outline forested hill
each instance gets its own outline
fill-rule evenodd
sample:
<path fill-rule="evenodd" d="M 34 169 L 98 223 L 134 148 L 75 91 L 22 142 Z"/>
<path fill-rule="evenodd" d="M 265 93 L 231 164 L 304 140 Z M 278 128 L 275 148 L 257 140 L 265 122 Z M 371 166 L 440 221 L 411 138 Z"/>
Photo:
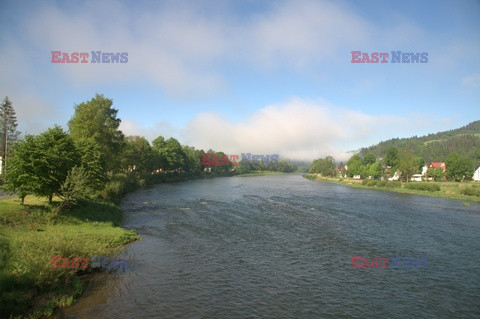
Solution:
<path fill-rule="evenodd" d="M 364 155 L 371 152 L 378 157 L 384 157 L 389 147 L 395 147 L 399 149 L 404 149 L 408 150 L 417 156 L 422 157 L 426 162 L 437 161 L 444 161 L 447 156 L 452 152 L 456 152 L 461 155 L 466 156 L 476 162 L 480 159 L 480 119 L 458 129 L 441 132 L 420 137 L 415 136 L 410 138 L 396 138 L 380 142 L 379 144 L 360 149 L 360 155 Z"/>

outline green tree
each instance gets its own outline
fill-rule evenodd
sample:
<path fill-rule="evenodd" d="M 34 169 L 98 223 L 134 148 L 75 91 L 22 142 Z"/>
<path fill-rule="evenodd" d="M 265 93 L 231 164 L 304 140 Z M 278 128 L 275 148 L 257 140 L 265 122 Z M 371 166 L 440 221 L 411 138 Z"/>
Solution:
<path fill-rule="evenodd" d="M 395 168 L 398 166 L 399 157 L 399 153 L 398 149 L 394 147 L 390 147 L 387 151 L 385 159 L 385 165 Z M 395 171 L 395 169 L 391 170 L 394 171 Z"/>
<path fill-rule="evenodd" d="M 468 158 L 464 156 L 460 156 L 457 152 L 451 152 L 447 157 L 445 161 L 446 169 L 446 177 L 451 180 L 460 181 L 464 179 L 471 179 L 473 175 L 474 171 L 473 162 Z"/>
<path fill-rule="evenodd" d="M 176 170 L 184 167 L 187 157 L 182 147 L 178 141 L 174 138 L 170 138 L 165 141 L 161 141 L 164 137 L 159 137 L 154 140 L 154 148 L 156 149 L 160 148 L 159 151 L 162 168 L 166 171 Z"/>
<path fill-rule="evenodd" d="M 374 177 L 374 178 L 378 178 L 381 177 L 382 173 L 382 168 L 381 163 L 377 161 L 377 162 L 374 163 L 370 165 L 368 172 L 368 175 Z"/>
<path fill-rule="evenodd" d="M 335 177 L 337 173 L 334 158 L 330 156 L 326 156 L 328 157 L 318 159 L 313 161 L 312 165 L 311 165 L 309 173 L 318 173 L 322 175 L 322 176 Z"/>
<path fill-rule="evenodd" d="M 63 131 L 58 125 L 37 136 L 28 136 L 23 143 L 14 148 L 14 152 L 11 162 L 11 168 L 7 172 L 7 179 L 6 188 L 11 191 L 18 191 L 23 203 L 23 198 L 29 194 L 34 194 L 40 196 L 47 196 L 51 204 L 53 195 L 60 195 L 62 186 L 70 170 L 80 162 L 80 157 L 70 136 Z"/>
<path fill-rule="evenodd" d="M 159 163 L 159 155 L 152 148 L 149 143 L 144 137 L 136 136 L 130 136 L 125 139 L 125 146 L 123 150 L 121 162 L 122 168 L 128 170 L 134 170 L 144 172 L 152 172 L 156 167 Z"/>
<path fill-rule="evenodd" d="M 364 165 L 363 164 L 363 160 L 358 154 L 354 154 L 349 160 L 347 164 L 348 169 L 347 170 L 347 174 L 350 178 L 356 175 L 360 175 L 362 179 L 363 178 L 364 178 L 366 174 L 366 169 Z"/>
<path fill-rule="evenodd" d="M 376 161 L 376 157 L 373 153 L 370 153 L 366 154 L 363 160 L 363 164 L 366 166 L 368 166 L 374 164 Z"/>
<path fill-rule="evenodd" d="M 6 96 L 0 106 L 0 155 L 3 161 L 2 169 L 1 174 L 5 174 L 7 167 L 7 162 L 8 152 L 9 148 L 12 148 L 14 144 L 17 140 L 20 133 L 17 130 L 17 122 L 16 113 L 12 105 L 12 102 Z"/>
<path fill-rule="evenodd" d="M 69 172 L 65 180 L 62 184 L 60 190 L 60 196 L 63 200 L 63 201 L 58 210 L 60 213 L 63 209 L 68 208 L 67 209 L 76 204 L 77 200 L 87 195 L 89 191 L 88 180 L 87 172 L 81 167 L 75 166 Z"/>
<path fill-rule="evenodd" d="M 413 174 L 415 174 L 418 168 L 418 163 L 416 158 L 413 154 L 408 151 L 405 150 L 400 153 L 399 152 L 398 161 L 398 170 L 402 173 L 402 177 L 404 177 L 408 183 Z"/>
<path fill-rule="evenodd" d="M 87 186 L 87 193 L 92 194 L 103 189 L 108 180 L 107 173 L 106 175 L 107 166 L 100 147 L 97 145 L 93 139 L 80 139 L 75 142 L 75 145 L 80 155 L 80 167 L 84 173 Z"/>
<path fill-rule="evenodd" d="M 435 168 L 429 168 L 427 171 L 427 176 L 433 178 L 434 181 L 439 181 L 443 180 L 444 174 L 444 172 L 442 168 L 439 167 Z"/>
<path fill-rule="evenodd" d="M 76 105 L 74 114 L 68 123 L 69 128 L 72 138 L 76 141 L 82 139 L 93 139 L 99 146 L 108 169 L 113 171 L 119 169 L 120 156 L 124 143 L 124 135 L 118 128 L 121 121 L 117 116 L 118 110 L 111 107 L 113 103 L 111 99 L 106 98 L 102 95 L 98 94 L 89 101 Z"/>
<path fill-rule="evenodd" d="M 36 171 L 36 162 L 40 161 L 39 150 L 36 146 L 36 137 L 28 134 L 25 138 L 14 146 L 11 159 L 9 165 L 10 167 L 6 174 L 6 184 L 2 186 L 6 190 L 12 192 L 17 192 L 23 204 L 25 196 L 29 194 L 33 194 L 36 189 L 40 187 L 40 182 L 36 176 L 32 176 L 32 172 Z"/>

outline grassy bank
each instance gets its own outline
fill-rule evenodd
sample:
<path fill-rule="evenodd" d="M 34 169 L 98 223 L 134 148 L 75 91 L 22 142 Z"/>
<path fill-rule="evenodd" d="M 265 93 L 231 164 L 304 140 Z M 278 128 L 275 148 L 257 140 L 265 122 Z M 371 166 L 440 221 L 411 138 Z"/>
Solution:
<path fill-rule="evenodd" d="M 319 174 L 305 174 L 304 177 L 311 180 L 316 180 L 324 182 L 334 183 L 359 188 L 374 189 L 394 192 L 411 194 L 434 197 L 438 197 L 469 201 L 480 202 L 480 183 L 470 182 L 412 182 L 406 183 L 398 181 L 357 180 L 351 179 L 328 178 L 320 176 Z"/>
<path fill-rule="evenodd" d="M 113 204 L 92 200 L 81 200 L 75 208 L 59 216 L 53 208 L 58 205 L 58 201 L 50 205 L 44 199 L 28 196 L 24 205 L 20 205 L 18 198 L 0 200 L 0 318 L 36 318 L 47 317 L 60 307 L 68 306 L 84 291 L 80 276 L 93 270 L 90 266 L 86 270 L 70 269 L 51 269 L 51 257 L 56 255 L 66 258 L 100 256 L 113 256 L 125 244 L 138 238 L 134 231 L 129 231 L 119 227 L 122 219 L 122 211 Z"/>
<path fill-rule="evenodd" d="M 76 257 L 82 258 L 96 256 L 113 257 L 126 244 L 139 238 L 135 231 L 130 231 L 120 227 L 122 220 L 122 211 L 116 206 L 127 193 L 156 184 L 167 182 L 179 182 L 187 180 L 223 176 L 231 176 L 231 172 L 215 173 L 200 173 L 196 174 L 177 173 L 159 174 L 117 174 L 111 177 L 105 188 L 90 199 L 81 199 L 72 210 L 58 214 L 56 210 L 60 202 L 58 198 L 50 205 L 45 198 L 27 196 L 23 206 L 17 197 L 0 200 L 0 318 L 41 318 L 51 316 L 58 308 L 70 306 L 83 291 L 82 276 L 92 271 L 90 259 L 89 266 L 86 270 L 60 268 L 52 268 L 52 255 L 70 259 Z"/>

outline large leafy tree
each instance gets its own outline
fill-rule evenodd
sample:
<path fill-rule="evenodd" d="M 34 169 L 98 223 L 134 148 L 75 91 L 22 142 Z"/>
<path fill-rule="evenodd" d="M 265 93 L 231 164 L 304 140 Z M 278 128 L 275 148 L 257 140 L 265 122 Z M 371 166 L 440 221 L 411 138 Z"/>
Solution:
<path fill-rule="evenodd" d="M 464 179 L 471 179 L 473 175 L 474 171 L 474 165 L 472 161 L 468 158 L 464 156 L 460 156 L 458 153 L 454 152 L 448 155 L 445 161 L 446 167 L 446 177 L 451 180 L 460 181 Z"/>
<path fill-rule="evenodd" d="M 394 147 L 390 147 L 387 151 L 385 159 L 385 165 L 395 168 L 398 166 L 399 154 L 399 153 L 398 149 Z"/>
<path fill-rule="evenodd" d="M 377 161 L 370 165 L 369 169 L 368 170 L 368 175 L 374 177 L 374 178 L 378 178 L 381 177 L 382 173 L 382 168 L 381 163 Z"/>
<path fill-rule="evenodd" d="M 66 179 L 69 172 L 73 167 L 80 164 L 80 157 L 71 137 L 58 126 L 56 126 L 37 136 L 27 136 L 24 141 L 20 143 L 15 147 L 11 161 L 10 160 L 11 168 L 7 172 L 7 178 L 6 189 L 13 191 L 18 191 L 23 203 L 23 198 L 29 194 L 34 194 L 40 196 L 47 196 L 50 203 L 54 194 L 61 194 L 61 187 Z"/>
<path fill-rule="evenodd" d="M 361 175 L 359 176 L 364 177 L 366 174 L 366 168 L 363 164 L 363 160 L 358 154 L 354 154 L 349 160 L 347 164 L 348 169 L 347 170 L 347 174 L 350 178 L 356 175 Z"/>
<path fill-rule="evenodd" d="M 146 172 L 150 172 L 154 170 L 158 164 L 159 160 L 159 155 L 152 148 L 149 143 L 144 137 L 136 136 L 130 136 L 125 139 L 126 143 L 123 152 L 121 161 L 123 169 L 130 170 L 134 169 L 138 171 Z"/>
<path fill-rule="evenodd" d="M 170 138 L 167 140 L 160 136 L 153 141 L 153 149 L 159 153 L 160 157 L 160 167 L 166 171 L 179 169 L 184 167 L 187 160 L 187 155 L 182 147 L 178 141 L 174 138 Z"/>
<path fill-rule="evenodd" d="M 369 166 L 375 163 L 376 161 L 376 156 L 372 153 L 367 153 L 364 158 L 363 161 L 363 162 L 365 166 Z"/>
<path fill-rule="evenodd" d="M 406 177 L 405 178 L 408 183 L 413 174 L 415 174 L 418 169 L 418 163 L 417 159 L 411 152 L 404 150 L 398 154 L 398 170 L 402 173 L 402 177 Z"/>
<path fill-rule="evenodd" d="M 27 135 L 24 139 L 15 145 L 12 153 L 12 157 L 9 163 L 9 169 L 7 173 L 6 183 L 3 187 L 6 191 L 17 192 L 23 203 L 26 195 L 34 193 L 36 189 L 40 188 L 40 180 L 36 175 L 31 173 L 36 171 L 37 167 L 37 162 L 40 161 L 40 150 L 37 148 L 35 136 Z"/>
<path fill-rule="evenodd" d="M 327 157 L 314 160 L 310 168 L 310 173 L 318 173 L 322 175 L 323 176 L 328 176 L 332 177 L 336 176 L 336 169 L 335 165 L 334 158 L 330 156 L 327 156 Z"/>
<path fill-rule="evenodd" d="M 14 143 L 16 142 L 20 133 L 17 130 L 17 122 L 16 113 L 11 102 L 8 97 L 5 97 L 0 106 L 0 155 L 3 161 L 2 170 L 0 173 L 4 174 L 7 168 L 6 164 L 7 162 L 8 152 L 9 148 L 13 148 Z"/>
<path fill-rule="evenodd" d="M 118 111 L 112 107 L 113 103 L 111 99 L 106 98 L 102 95 L 98 94 L 89 101 L 76 105 L 74 114 L 68 123 L 69 128 L 72 138 L 76 141 L 82 139 L 91 139 L 99 145 L 103 157 L 109 170 L 117 170 L 119 166 L 121 152 L 124 145 L 124 134 L 118 129 L 121 121 L 117 116 Z"/>
<path fill-rule="evenodd" d="M 77 177 L 80 175 L 85 179 L 87 193 L 93 193 L 103 189 L 108 179 L 106 172 L 106 163 L 99 145 L 92 139 L 83 138 L 75 141 L 75 145 L 80 155 L 80 167 L 82 170 L 81 174 L 74 174 L 71 176 Z"/>

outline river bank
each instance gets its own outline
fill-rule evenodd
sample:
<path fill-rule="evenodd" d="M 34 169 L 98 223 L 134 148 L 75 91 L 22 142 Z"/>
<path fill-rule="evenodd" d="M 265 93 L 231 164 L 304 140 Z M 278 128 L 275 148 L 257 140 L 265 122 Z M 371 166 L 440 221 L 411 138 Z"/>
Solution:
<path fill-rule="evenodd" d="M 176 173 L 135 175 L 117 174 L 111 177 L 104 190 L 98 193 L 94 199 L 81 199 L 74 208 L 61 214 L 56 213 L 56 208 L 62 201 L 56 197 L 51 205 L 46 199 L 27 195 L 24 206 L 20 204 L 20 199 L 12 195 L 5 194 L 0 200 L 0 318 L 40 318 L 52 316 L 59 309 L 70 306 L 83 292 L 85 287 L 82 278 L 100 270 L 92 268 L 90 262 L 87 269 L 52 268 L 52 256 L 59 256 L 63 258 L 90 258 L 94 256 L 115 257 L 125 245 L 140 238 L 135 231 L 122 228 L 123 211 L 117 206 L 126 194 L 158 184 L 231 175 L 227 171 L 225 174 L 213 173 L 189 174 Z"/>
<path fill-rule="evenodd" d="M 396 181 L 389 181 L 363 180 L 336 178 L 324 177 L 319 174 L 306 174 L 302 176 L 307 179 L 323 182 L 339 184 L 357 188 L 372 189 L 393 192 L 419 195 L 424 196 L 445 198 L 476 202 L 480 202 L 480 183 L 470 182 L 411 182 L 407 183 Z"/>

